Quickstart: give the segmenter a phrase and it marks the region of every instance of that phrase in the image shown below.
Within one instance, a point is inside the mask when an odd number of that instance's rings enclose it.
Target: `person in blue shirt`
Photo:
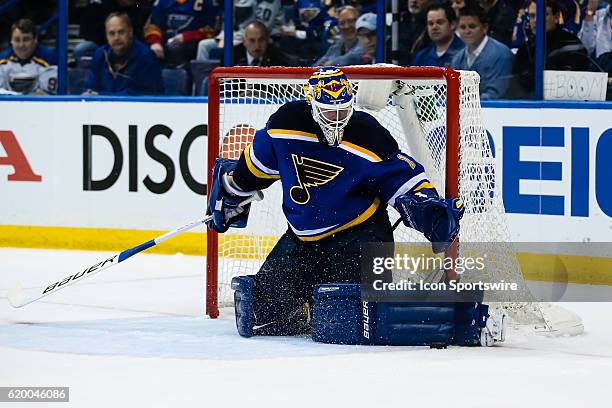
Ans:
[[[451,62],[451,67],[460,70],[474,70],[480,75],[480,100],[500,99],[506,92],[511,76],[513,65],[514,56],[510,49],[502,43],[487,35],[488,23],[484,10],[478,6],[467,6],[460,11],[459,22],[460,35],[467,47],[457,53]]]
[[[413,66],[437,66],[439,67],[450,66],[452,59],[465,45],[455,33],[457,25],[457,20],[455,12],[448,2],[443,4],[433,4],[428,7],[426,16],[427,22],[427,32],[432,44],[417,53],[413,60]]]
[[[133,37],[133,29],[128,15],[124,13],[111,13],[106,20],[105,25],[108,44],[97,49],[94,55],[86,83],[86,94],[129,95],[151,95],[163,93],[163,82],[159,62],[149,47]]]
[[[354,91],[345,74],[337,67],[323,67],[310,77],[305,90],[306,99],[285,103],[270,117],[266,127],[256,132],[252,143],[245,148],[238,161],[218,157],[213,170],[213,181],[207,209],[213,217],[208,226],[223,234],[230,227],[245,227],[249,210],[239,204],[280,179],[283,191],[283,212],[290,227],[277,243],[256,275],[239,277],[232,281],[232,288],[236,290],[236,314],[239,334],[246,337],[254,335],[288,335],[308,331],[307,319],[303,312],[305,304],[310,304],[313,286],[319,283],[360,283],[361,244],[373,242],[393,242],[393,231],[387,211],[388,205],[397,209],[406,225],[421,232],[431,241],[434,252],[443,252],[457,235],[464,206],[458,198],[441,198],[427,178],[422,165],[399,149],[397,142],[386,128],[367,112],[354,110]]]

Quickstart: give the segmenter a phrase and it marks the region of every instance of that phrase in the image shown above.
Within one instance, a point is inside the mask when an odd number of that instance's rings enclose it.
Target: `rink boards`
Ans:
[[[60,100],[0,100],[1,119],[0,132],[0,246],[120,250],[197,218],[204,212],[206,183],[207,102],[195,99],[149,100],[108,99],[83,101],[67,97]],[[497,103],[485,104],[484,121],[495,147],[497,169],[513,239],[520,242],[564,242],[609,241],[612,231],[612,105],[600,103]],[[159,247],[159,251],[169,253],[204,254],[205,238],[200,232],[182,236]],[[612,268],[605,258],[594,261],[588,259],[597,274],[573,276],[577,283],[612,284]],[[527,256],[547,263],[546,257],[537,254]]]

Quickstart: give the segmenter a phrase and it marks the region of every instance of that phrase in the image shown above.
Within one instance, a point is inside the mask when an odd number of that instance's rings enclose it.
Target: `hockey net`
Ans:
[[[424,165],[428,177],[439,191],[450,197],[460,196],[466,207],[458,242],[478,243],[479,250],[487,252],[487,269],[495,281],[519,282],[519,292],[512,295],[529,300],[529,292],[524,282],[516,254],[511,243],[499,185],[496,181],[495,158],[483,123],[479,97],[479,76],[474,72],[459,72],[444,68],[343,67],[353,85],[360,101],[360,87],[370,91],[387,86],[395,93],[374,110],[357,105],[355,109],[367,111],[389,130],[403,150]],[[303,87],[308,77],[315,71],[311,68],[261,68],[236,67],[216,69],[210,77],[209,106],[209,187],[214,157],[238,159],[243,149],[251,142],[256,130],[264,127],[269,117],[284,103],[304,98]],[[283,214],[281,183],[277,182],[265,191],[264,202],[252,204],[248,227],[244,229],[231,229],[222,236],[208,230],[207,245],[207,314],[216,318],[219,307],[231,305],[233,296],[230,286],[232,276],[255,274],[278,239],[288,228]],[[540,331],[556,330],[540,304],[499,298],[506,301],[495,306],[505,308],[515,323],[528,325]],[[394,233],[396,242],[425,242],[423,235],[400,224]],[[393,222],[400,216],[390,208],[389,213]],[[563,315],[562,319],[570,320],[576,317]],[[458,254],[463,250],[459,243]]]

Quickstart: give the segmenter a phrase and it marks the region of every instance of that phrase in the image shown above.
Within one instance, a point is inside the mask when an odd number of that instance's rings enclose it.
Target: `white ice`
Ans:
[[[563,305],[583,316],[586,330],[582,336],[554,338],[512,332],[504,346],[489,348],[448,347],[445,351],[421,347],[365,347],[316,344],[306,337],[242,339],[235,332],[234,321],[227,319],[210,320],[204,316],[204,258],[185,256],[139,255],[115,267],[21,309],[12,309],[6,298],[8,290],[19,281],[26,287],[62,278],[104,258],[108,253],[96,252],[0,249],[0,386],[70,386],[70,407],[206,407],[210,406],[359,407],[421,406],[426,407],[608,407],[612,402],[609,391],[612,368],[612,327],[610,323],[612,303],[567,303]],[[31,406],[41,407],[47,404],[37,403]],[[53,403],[52,407],[69,405]]]

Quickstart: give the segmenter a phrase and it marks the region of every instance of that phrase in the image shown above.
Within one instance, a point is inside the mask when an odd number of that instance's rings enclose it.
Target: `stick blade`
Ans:
[[[9,291],[8,296],[9,303],[15,308],[20,308],[26,304],[26,295],[22,286],[19,282],[16,286]]]

